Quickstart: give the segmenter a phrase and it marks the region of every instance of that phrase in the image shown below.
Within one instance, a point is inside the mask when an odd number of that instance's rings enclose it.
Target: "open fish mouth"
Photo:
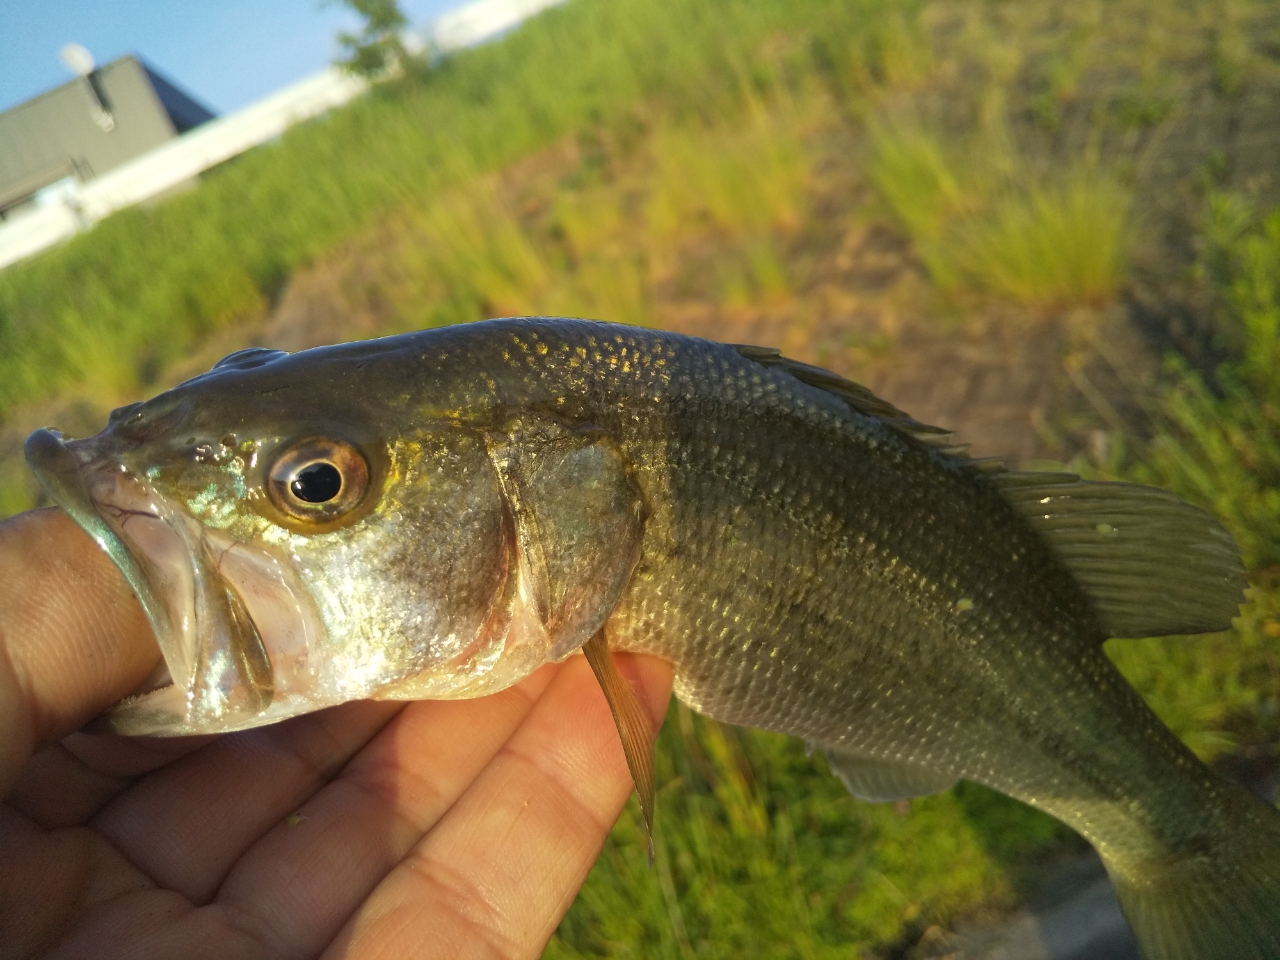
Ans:
[[[69,443],[50,430],[36,430],[25,443],[26,460],[48,494],[111,558],[137,595],[158,642],[163,661],[136,694],[120,702],[101,718],[107,728],[128,735],[175,735],[225,732],[264,724],[324,706],[303,695],[311,671],[308,660],[320,637],[319,620],[309,593],[272,554],[260,546],[244,544],[180,511],[112,455],[105,435]]]

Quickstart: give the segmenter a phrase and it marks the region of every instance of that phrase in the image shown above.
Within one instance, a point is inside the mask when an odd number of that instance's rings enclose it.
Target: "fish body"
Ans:
[[[723,721],[792,734],[820,748],[855,795],[882,801],[936,791],[966,777],[1046,810],[1087,837],[1101,853],[1148,958],[1280,958],[1280,816],[1208,771],[1152,714],[1101,651],[1105,638],[1224,629],[1237,609],[1244,581],[1234,544],[1210,517],[1157,490],[1051,474],[1012,474],[946,446],[944,438],[853,384],[769,351],[593,322],[541,318],[480,323],[298,353],[248,350],[154,400],[118,411],[103,434],[69,444],[43,432],[29,440],[29,458],[51,493],[114,556],[139,593],[160,641],[166,668],[111,716],[124,733],[191,733],[244,728],[351,699],[461,697],[494,692],[601,636],[609,649],[653,654],[673,662],[677,695],[696,710]]]

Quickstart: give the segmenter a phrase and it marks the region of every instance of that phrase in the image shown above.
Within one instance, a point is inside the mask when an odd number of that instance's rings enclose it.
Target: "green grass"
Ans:
[[[678,0],[658,6],[642,0],[580,0],[567,8],[550,11],[499,43],[458,56],[437,69],[382,88],[345,109],[289,131],[280,142],[257,149],[206,175],[199,189],[148,208],[135,208],[112,217],[84,236],[0,274],[0,419],[15,407],[77,388],[109,402],[155,385],[165,368],[217,330],[267,311],[291,273],[392,210],[422,204],[572,133],[599,128],[622,139],[651,123],[721,123],[744,116],[761,95],[815,73],[808,40],[818,34],[835,43],[854,44],[870,11],[889,5],[875,0],[768,0],[747,4],[721,0]],[[771,40],[780,53],[761,50]]]
[[[163,383],[173,365],[220,331],[265,317],[296,270],[402,211],[420,211],[454,190],[483,192],[484,177],[567,137],[593,138],[617,150],[642,149],[656,158],[672,206],[659,190],[650,205],[652,233],[636,261],[588,269],[569,303],[642,321],[649,303],[641,291],[661,278],[665,231],[693,216],[727,234],[749,235],[721,280],[729,297],[787,295],[786,251],[759,239],[759,216],[796,225],[803,214],[805,173],[784,104],[861,130],[870,119],[871,176],[939,287],[1050,307],[1108,301],[1124,286],[1130,249],[1143,235],[1130,213],[1165,205],[1178,193],[1164,171],[1207,158],[1174,147],[1193,119],[1176,105],[1208,95],[1247,105],[1245,91],[1276,84],[1276,19],[1262,0],[1186,3],[1134,0],[1053,8],[1027,2],[736,0],[575,0],[496,43],[394,84],[212,171],[196,191],[116,215],[68,244],[0,273],[0,421],[20,407],[75,393],[107,406]],[[422,316],[460,316],[486,294],[448,289]],[[513,300],[498,283],[494,303]]]
[[[402,219],[386,273],[396,278],[388,290],[401,329],[467,321],[495,315],[552,314],[597,317],[642,324],[652,318],[652,288],[677,278],[682,269],[681,251],[692,242],[733,248],[737,255],[724,260],[715,284],[720,301],[786,294],[788,281],[773,244],[796,229],[807,213],[805,190],[809,166],[787,104],[761,102],[743,121],[705,126],[699,120],[662,127],[625,155],[611,158],[617,167],[609,178],[586,177],[574,185],[557,184],[533,201],[540,215],[522,215],[520,199],[505,194],[493,178],[478,178],[428,201]]]
[[[649,201],[650,244],[656,248],[679,238],[693,218],[700,219],[707,228],[737,235],[762,233],[777,228],[795,230],[804,219],[806,164],[794,124],[786,126],[779,113],[759,104],[743,127],[732,131],[724,124],[690,134],[683,130],[664,131],[654,142],[657,182]]]
[[[1084,170],[1069,172],[1060,182],[1047,186],[1036,185],[995,199],[987,216],[959,226],[958,255],[961,270],[980,288],[1026,304],[1072,305],[1079,304],[1102,305],[1114,299],[1125,281],[1128,255],[1128,214],[1131,201],[1127,191],[1113,180]]]
[[[820,759],[806,758],[801,744],[788,738],[724,727],[674,705],[658,743],[659,802],[655,870],[648,870],[639,814],[633,802],[612,835],[601,858],[547,952],[547,957],[743,957],[846,958],[916,940],[932,923],[980,906],[1007,903],[1014,897],[1010,871],[1032,853],[1062,842],[1068,832],[1054,821],[1011,800],[970,784],[899,807],[854,802]]]
[[[296,270],[392,218],[422,216],[451,192],[478,194],[452,203],[484,205],[485,177],[568,137],[597,141],[617,155],[636,149],[653,157],[665,186],[652,191],[643,241],[585,248],[583,238],[619,198],[598,202],[583,216],[560,210],[576,277],[563,298],[537,293],[562,279],[486,276],[484,239],[439,293],[425,275],[440,258],[405,265],[397,279],[406,291],[419,283],[432,297],[414,312],[416,324],[469,317],[497,305],[535,300],[640,323],[672,266],[671,231],[702,223],[743,241],[711,271],[728,301],[786,297],[796,285],[777,237],[803,221],[808,173],[795,138],[798,130],[843,123],[860,134],[870,118],[871,175],[940,289],[1051,307],[1106,302],[1118,293],[1138,230],[1129,213],[1175,194],[1157,173],[1183,162],[1152,128],[1180,123],[1176,99],[1273,83],[1277,67],[1264,52],[1277,31],[1260,0],[1180,4],[1138,0],[1049,10],[1037,4],[807,0],[671,0],[581,0],[548,13],[500,42],[394,84],[207,174],[199,190],[117,215],[67,245],[0,273],[0,422],[21,408],[75,393],[105,408],[166,383],[173,367],[204,343],[266,317]],[[760,216],[786,228],[761,237]]]
[[[1280,364],[1280,209],[1260,214],[1245,197],[1217,193],[1209,200],[1197,272],[1217,295],[1217,336],[1234,357],[1216,368],[1210,381],[1176,358],[1171,358],[1169,388],[1146,401],[1156,418],[1155,438],[1125,454],[1122,447],[1117,467],[1136,479],[1165,487],[1220,516],[1241,546],[1246,564],[1253,569],[1280,564],[1280,377],[1275,376]]]
[[[1280,739],[1280,615],[1280,591],[1274,586],[1251,588],[1247,604],[1232,631],[1208,636],[1110,641],[1106,650],[1127,679],[1139,690],[1157,715],[1207,763],[1231,754],[1261,751],[1264,756],[1271,755]]]
[[[977,291],[998,295],[1028,306],[1056,308],[1084,304],[1100,306],[1113,300],[1125,284],[1133,231],[1130,217],[1131,191],[1116,178],[1081,161],[1045,175],[1035,173],[1027,159],[1011,151],[1006,135],[990,134],[963,149],[948,148],[939,137],[917,127],[882,125],[874,132],[871,177],[913,242],[934,283],[945,292]]]

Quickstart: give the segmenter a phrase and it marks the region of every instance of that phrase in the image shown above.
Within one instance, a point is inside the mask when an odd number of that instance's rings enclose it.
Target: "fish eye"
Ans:
[[[297,471],[289,484],[290,493],[299,500],[311,504],[326,503],[333,500],[341,493],[343,482],[342,474],[332,463],[325,461],[309,464]]]
[[[328,525],[348,515],[364,501],[369,487],[369,469],[367,461],[357,448],[344,441],[323,437],[309,437],[286,446],[273,460],[267,472],[266,492],[274,506],[304,530],[319,525]]]

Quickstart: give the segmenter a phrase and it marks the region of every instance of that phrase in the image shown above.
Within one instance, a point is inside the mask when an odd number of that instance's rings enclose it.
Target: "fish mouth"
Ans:
[[[262,546],[239,543],[222,531],[211,529],[168,502],[148,481],[130,472],[115,455],[109,433],[69,443],[50,430],[36,430],[24,445],[27,462],[50,497],[91,537],[120,570],[138,598],[155,635],[163,660],[140,689],[105,713],[95,726],[130,735],[181,735],[226,732],[260,725],[325,706],[305,696],[310,673],[308,654],[316,649],[320,634],[318,616],[309,593],[284,564]]]

